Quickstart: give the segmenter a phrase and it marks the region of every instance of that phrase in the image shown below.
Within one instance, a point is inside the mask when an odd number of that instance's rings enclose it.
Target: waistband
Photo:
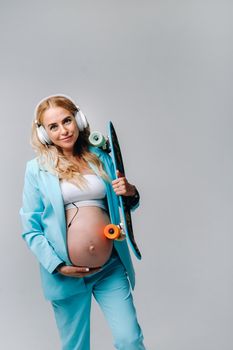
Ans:
[[[80,207],[85,206],[95,206],[100,207],[105,210],[107,210],[104,199],[94,199],[96,200],[91,200],[77,201],[70,203],[66,204],[65,206],[65,210],[72,208]]]

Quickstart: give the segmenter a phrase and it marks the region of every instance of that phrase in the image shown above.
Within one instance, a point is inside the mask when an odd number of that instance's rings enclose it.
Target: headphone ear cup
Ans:
[[[52,143],[52,142],[49,137],[45,129],[41,124],[40,126],[38,126],[36,130],[37,130],[37,135],[41,143],[45,145],[47,144],[51,145]]]
[[[79,108],[78,111],[76,115],[76,119],[78,127],[80,131],[83,131],[88,125],[87,119],[83,113]]]

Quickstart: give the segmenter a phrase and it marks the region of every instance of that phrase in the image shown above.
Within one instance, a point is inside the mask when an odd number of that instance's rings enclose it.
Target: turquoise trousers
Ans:
[[[130,287],[128,279],[124,267],[114,249],[111,256],[106,265],[103,265],[102,270],[84,278],[86,289],[85,293],[78,293],[68,298],[60,300],[56,300],[51,302],[54,312],[56,321],[60,336],[63,350],[90,350],[90,316],[92,295],[93,295],[103,312],[112,332],[115,348],[121,350],[145,350],[143,343],[143,336],[142,331],[138,323]]]

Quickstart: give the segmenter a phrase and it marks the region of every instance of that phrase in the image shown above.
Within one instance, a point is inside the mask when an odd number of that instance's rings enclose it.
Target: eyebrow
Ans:
[[[53,126],[51,125],[56,125],[58,123],[56,122],[48,124],[48,127]],[[69,115],[65,117],[62,119],[62,122],[66,119],[73,116]]]

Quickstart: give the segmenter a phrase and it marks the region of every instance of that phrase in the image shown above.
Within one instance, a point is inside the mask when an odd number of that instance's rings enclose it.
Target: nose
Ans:
[[[65,125],[61,125],[60,128],[60,130],[61,134],[66,135],[68,132],[67,127],[66,129]]]

